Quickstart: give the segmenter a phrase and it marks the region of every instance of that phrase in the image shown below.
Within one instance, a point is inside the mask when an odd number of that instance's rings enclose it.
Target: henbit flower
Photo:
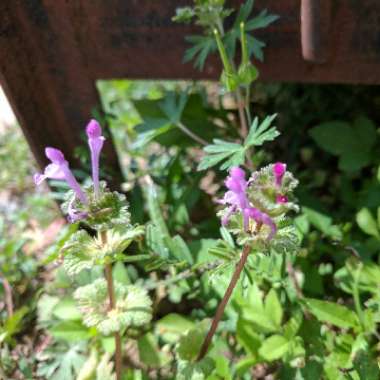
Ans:
[[[266,239],[271,240],[275,234],[277,230],[276,224],[274,222],[270,216],[256,208],[251,207],[248,211],[249,216],[257,222],[255,223],[267,225],[270,229],[270,233]]]
[[[268,225],[271,231],[268,237],[268,240],[272,238],[276,232],[276,226],[272,219],[265,213],[256,208],[251,206],[246,193],[247,187],[247,182],[245,179],[245,173],[240,167],[234,167],[230,169],[229,176],[224,183],[229,190],[226,193],[222,200],[217,201],[222,204],[226,204],[230,205],[226,212],[222,218],[222,225],[227,225],[232,214],[238,211],[242,212],[244,230],[247,231],[249,226],[249,219],[253,219],[257,223]]]
[[[100,153],[102,149],[105,139],[101,134],[102,132],[101,128],[99,124],[96,120],[92,119],[88,124],[86,128],[86,132],[88,137],[88,143],[90,148],[91,154],[92,175],[94,188],[94,192],[96,199],[99,195],[99,161]]]
[[[34,181],[36,185],[40,185],[45,179],[54,179],[65,180],[70,187],[75,193],[78,198],[82,203],[87,204],[87,198],[69,168],[68,162],[65,159],[63,153],[59,150],[48,146],[45,150],[45,154],[47,158],[51,161],[51,164],[47,165],[45,169],[43,174],[39,173],[34,175]]]
[[[222,199],[217,202],[222,204],[226,204],[231,205],[222,219],[222,224],[224,225],[228,224],[230,216],[234,213],[239,210],[242,212],[243,218],[244,229],[247,230],[249,222],[249,216],[243,211],[249,207],[249,201],[246,194],[247,185],[247,181],[245,179],[245,173],[240,167],[234,167],[230,169],[229,175],[226,180],[225,184],[229,191],[227,191]]]
[[[82,219],[86,218],[88,214],[85,212],[76,210],[73,205],[75,200],[75,198],[73,198],[70,202],[68,206],[68,211],[67,209],[68,216],[68,220],[70,223],[74,223]]]
[[[288,197],[285,195],[278,194],[277,196],[276,194],[276,203],[283,204],[288,203]]]
[[[275,182],[278,187],[280,187],[282,182],[282,179],[286,171],[286,164],[278,162],[273,165],[273,173],[275,177]]]

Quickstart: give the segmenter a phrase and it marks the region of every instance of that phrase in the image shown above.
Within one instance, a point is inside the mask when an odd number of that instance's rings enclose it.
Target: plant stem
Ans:
[[[252,123],[252,118],[250,110],[250,86],[247,86],[246,90],[245,105],[246,114],[248,122],[248,125],[251,125]]]
[[[122,354],[121,337],[119,332],[114,333],[115,345],[115,363],[116,379],[121,380],[122,376]],[[109,299],[109,310],[115,309],[115,295],[113,281],[112,268],[112,264],[105,264],[105,276],[107,284],[108,293]],[[106,231],[102,231],[101,234],[102,243],[105,244],[107,241]]]
[[[358,315],[361,326],[364,327],[364,319],[363,312],[360,301],[359,288],[359,284],[362,268],[362,264],[360,263],[359,262],[358,267],[355,271],[354,276],[354,281],[352,289],[353,297],[356,311]]]
[[[241,134],[243,138],[247,137],[248,133],[248,127],[245,114],[245,106],[243,98],[240,89],[236,89],[236,98],[238,109],[239,116],[241,128]]]
[[[197,359],[198,361],[202,360],[207,353],[213,337],[216,331],[218,325],[224,313],[225,308],[240,277],[242,271],[247,260],[248,256],[250,252],[250,245],[245,245],[242,252],[240,260],[237,264],[229,285],[220,304],[219,305],[216,312],[210,328],[206,337],[203,343]]]
[[[194,133],[189,129],[180,121],[178,122],[177,123],[177,127],[183,132],[191,138],[200,144],[206,146],[204,145],[208,145],[208,142],[200,137]]]

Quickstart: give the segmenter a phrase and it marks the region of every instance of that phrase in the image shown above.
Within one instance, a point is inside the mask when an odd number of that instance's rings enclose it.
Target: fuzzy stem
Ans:
[[[116,380],[121,380],[122,376],[122,354],[121,337],[119,332],[114,333],[115,345],[115,362]],[[109,299],[109,310],[115,309],[115,295],[113,281],[112,268],[112,264],[106,264],[105,269],[105,276],[107,284],[108,293]],[[107,243],[107,239],[105,231],[101,231],[101,236],[103,244]]]
[[[219,305],[216,312],[210,328],[206,337],[203,343],[197,359],[198,361],[202,360],[207,353],[213,337],[216,331],[218,325],[220,321],[223,316],[225,308],[240,277],[242,271],[247,260],[248,256],[250,252],[250,245],[245,245],[242,252],[240,260],[237,264],[229,285],[220,304]]]

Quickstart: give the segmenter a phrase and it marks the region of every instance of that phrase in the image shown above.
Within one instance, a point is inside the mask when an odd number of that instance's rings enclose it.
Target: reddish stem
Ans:
[[[216,312],[210,328],[206,337],[203,343],[197,359],[198,361],[202,360],[207,353],[213,337],[220,321],[223,316],[225,308],[240,277],[242,271],[247,260],[248,256],[250,252],[250,245],[245,245],[242,252],[241,258],[237,264],[229,285],[220,304],[219,305]]]
[[[115,345],[115,365],[116,379],[121,380],[122,376],[122,354],[121,337],[119,332],[114,333]],[[109,310],[114,309],[116,304],[115,299],[115,295],[113,282],[112,267],[111,263],[105,266],[105,275],[107,283],[108,294],[109,298]],[[107,238],[104,230],[101,234],[102,242],[105,243],[107,242]]]

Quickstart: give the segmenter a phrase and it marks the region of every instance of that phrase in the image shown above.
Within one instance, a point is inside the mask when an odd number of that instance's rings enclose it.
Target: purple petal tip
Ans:
[[[283,204],[287,203],[288,201],[288,197],[284,195],[277,195],[276,198],[276,203]]]
[[[273,167],[273,172],[275,176],[283,176],[286,170],[286,164],[278,162],[279,163],[275,163]]]
[[[43,174],[39,173],[35,173],[37,174],[34,174],[33,179],[36,186],[40,185],[44,178]]]
[[[245,174],[244,170],[239,167],[234,167],[230,169],[230,176],[237,179],[245,179]]]
[[[86,128],[86,132],[89,138],[97,138],[101,136],[102,131],[100,125],[96,120],[92,119],[88,124]]]
[[[48,147],[45,150],[45,154],[46,156],[51,162],[59,164],[63,163],[65,160],[63,153],[59,150],[54,148]]]

